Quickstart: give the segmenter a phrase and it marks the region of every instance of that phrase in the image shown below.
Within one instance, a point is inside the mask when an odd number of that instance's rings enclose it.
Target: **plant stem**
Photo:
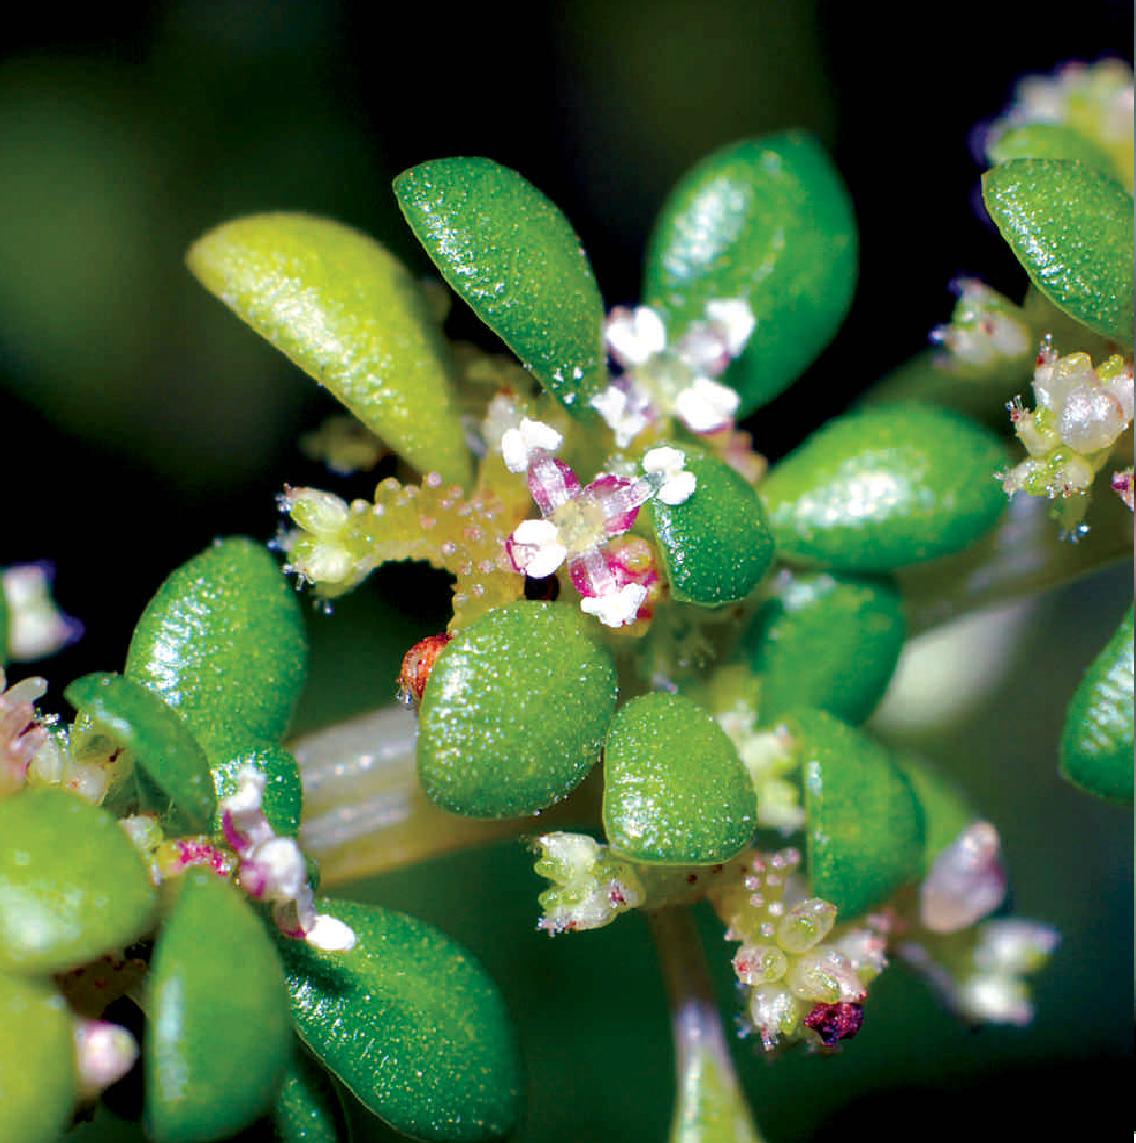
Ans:
[[[708,972],[705,956],[690,907],[679,906],[652,911],[648,915],[668,996],[676,1058],[676,1102],[669,1143],[761,1143],[736,1077]]]

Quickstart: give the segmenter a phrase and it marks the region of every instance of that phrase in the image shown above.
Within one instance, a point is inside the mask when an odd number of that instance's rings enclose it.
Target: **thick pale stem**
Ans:
[[[736,1077],[708,973],[704,951],[689,907],[673,907],[652,912],[649,916],[669,1000],[676,1057],[676,1102],[669,1143],[761,1143]]]
[[[1019,495],[1013,498],[1004,520],[991,534],[959,554],[902,570],[898,576],[907,602],[911,635],[996,603],[1029,596],[1073,581],[1132,556],[1132,513],[1114,496],[1094,496],[1090,533],[1078,543],[1060,541],[1048,500]]]

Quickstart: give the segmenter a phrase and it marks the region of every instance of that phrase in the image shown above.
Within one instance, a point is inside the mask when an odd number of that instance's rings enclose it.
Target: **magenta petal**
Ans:
[[[539,450],[532,454],[528,470],[528,483],[531,495],[543,514],[549,515],[557,508],[580,495],[581,491],[580,481],[570,466],[545,451]]]
[[[598,549],[593,548],[569,562],[569,574],[573,585],[582,597],[599,597],[615,592],[620,585],[603,553]]]

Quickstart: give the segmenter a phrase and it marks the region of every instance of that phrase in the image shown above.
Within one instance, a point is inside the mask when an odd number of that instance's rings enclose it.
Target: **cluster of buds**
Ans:
[[[552,883],[538,898],[543,913],[537,927],[553,936],[571,932],[600,928],[610,924],[619,914],[645,904],[646,892],[633,864],[615,857],[608,847],[583,834],[553,831],[536,839],[535,848],[538,855],[534,870]]]
[[[1105,465],[1116,442],[1132,424],[1134,398],[1133,365],[1115,354],[1095,370],[1090,356],[1079,352],[1060,357],[1047,337],[1038,356],[1033,382],[1036,407],[1029,411],[1018,398],[1008,406],[1016,434],[1029,455],[1024,461],[998,475],[1008,495],[1021,491],[1060,502],[1059,517],[1066,532],[1074,537],[1085,530],[1081,525],[1094,477]]]
[[[635,478],[603,472],[585,487],[569,465],[554,455],[564,438],[545,422],[524,418],[501,436],[500,448],[506,467],[513,472],[526,474],[529,489],[542,518],[522,521],[506,540],[506,551],[514,569],[534,579],[549,577],[566,563],[570,580],[581,596],[581,609],[611,627],[627,626],[650,614],[649,596],[656,587],[658,576],[649,547],[610,544],[633,528],[642,505],[654,497],[671,506],[683,503],[695,492],[696,478],[684,468],[685,457],[681,450],[665,446],[649,450],[641,460],[644,476]]]
[[[931,340],[944,348],[948,356],[948,365],[978,369],[1028,358],[1033,344],[1033,333],[1022,309],[977,279],[961,278],[951,284],[958,298],[949,323],[935,327],[931,334]]]
[[[887,967],[884,919],[869,917],[864,927],[836,928],[837,907],[820,898],[807,896],[804,879],[799,876],[800,852],[790,848],[770,854],[753,853],[743,878],[732,879],[709,895],[720,917],[728,925],[726,938],[742,943],[733,960],[735,974],[746,991],[748,1026],[757,1031],[766,1052],[785,1044],[803,1041],[815,1048],[830,1048],[856,1034],[861,1026],[868,985]]]
[[[799,770],[799,758],[787,726],[781,725],[772,730],[757,730],[757,709],[743,699],[739,699],[728,709],[715,714],[715,719],[733,742],[754,786],[757,809],[757,822],[760,827],[791,833],[802,828],[805,822],[805,813],[800,798],[799,782],[794,779]]]
[[[591,403],[612,430],[619,446],[624,448],[652,423],[676,416],[690,431],[700,434],[715,433],[731,425],[739,403],[737,392],[715,380],[742,351],[756,324],[750,306],[743,300],[720,300],[707,303],[704,320],[692,323],[678,342],[670,346],[665,326],[659,313],[647,306],[613,309],[605,325],[605,340],[612,359],[623,370]]]

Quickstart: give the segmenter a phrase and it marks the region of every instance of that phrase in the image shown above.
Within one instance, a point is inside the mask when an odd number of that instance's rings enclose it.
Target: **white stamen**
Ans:
[[[708,302],[705,310],[708,320],[718,327],[723,336],[728,354],[732,358],[737,357],[746,345],[755,327],[755,319],[749,303],[743,299],[725,299]]]
[[[640,584],[628,583],[616,592],[599,596],[585,596],[581,598],[580,606],[582,611],[598,617],[604,625],[615,628],[629,625],[634,622],[640,608],[648,593],[647,588]]]
[[[646,412],[650,404],[633,388],[613,384],[589,401],[613,432],[618,447],[625,448],[646,427],[648,420]]]
[[[695,476],[684,469],[685,455],[682,451],[669,446],[661,446],[647,452],[642,461],[643,468],[650,475],[663,477],[657,495],[659,500],[668,505],[673,506],[683,503],[693,494],[697,485]]]
[[[675,400],[675,412],[688,428],[697,433],[707,433],[719,430],[731,421],[738,407],[740,398],[735,390],[705,377],[698,377],[692,384],[680,391]]]
[[[567,558],[567,548],[560,542],[558,529],[550,520],[542,519],[523,520],[512,533],[512,558],[517,567],[533,578],[543,578],[552,574]]]
[[[531,453],[539,450],[554,452],[559,448],[563,440],[562,435],[546,423],[522,417],[518,428],[508,430],[501,436],[501,448],[503,459],[509,471],[517,473],[524,472],[528,467]]]
[[[305,942],[324,952],[346,952],[351,950],[356,942],[356,936],[353,930],[343,922],[327,914],[318,914],[312,926],[305,935]]]
[[[641,305],[633,310],[618,308],[612,310],[605,328],[605,339],[611,353],[622,366],[632,368],[644,364],[650,357],[663,351],[666,345],[666,330],[661,318],[656,311]]]

